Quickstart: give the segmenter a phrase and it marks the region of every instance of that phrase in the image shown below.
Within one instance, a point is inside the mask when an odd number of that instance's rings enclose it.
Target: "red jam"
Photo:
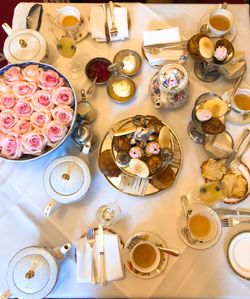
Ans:
[[[111,75],[111,73],[108,69],[108,66],[112,63],[108,60],[104,58],[95,58],[88,63],[86,67],[86,73],[89,79],[93,81],[94,81],[95,77],[97,77],[96,83],[102,83],[107,82]]]

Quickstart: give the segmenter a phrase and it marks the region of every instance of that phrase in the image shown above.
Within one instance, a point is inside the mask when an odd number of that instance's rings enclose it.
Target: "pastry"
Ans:
[[[212,118],[205,122],[202,122],[202,128],[203,132],[207,134],[211,134],[213,135],[218,134],[224,132],[225,128],[225,125],[217,118],[213,118],[212,116]]]
[[[146,146],[145,148],[145,152],[148,156],[155,155],[159,154],[160,150],[160,146],[158,142],[152,141],[154,142],[149,142]]]
[[[205,58],[206,59],[211,59],[213,57],[214,51],[214,46],[212,40],[208,37],[202,37],[199,41],[199,49],[201,56]]]
[[[117,151],[122,151],[129,152],[131,146],[130,143],[130,139],[126,136],[116,136],[115,138],[114,136],[113,143],[114,149]]]
[[[208,120],[212,118],[212,112],[207,109],[202,108],[198,108],[200,109],[197,109],[196,114],[197,119],[202,122],[208,121]]]
[[[173,159],[174,155],[173,151],[169,148],[162,148],[160,153],[160,157],[162,160],[163,161],[166,163],[168,163]]]
[[[143,149],[137,146],[133,147],[132,147],[129,152],[130,157],[132,158],[136,158],[140,159],[144,154],[144,153]]]
[[[207,110],[211,112],[212,113],[212,117],[217,118],[221,117],[221,116],[225,115],[228,110],[228,103],[218,98],[213,98],[203,103],[202,104],[202,108]]]
[[[211,181],[220,181],[226,173],[226,168],[223,163],[219,160],[216,160],[212,158],[209,158],[209,159],[203,162],[201,166],[201,171],[204,178]]]
[[[214,58],[215,58],[220,61],[224,61],[226,59],[227,55],[227,51],[226,47],[222,46],[220,46],[216,48],[214,54]]]
[[[165,148],[170,146],[170,131],[168,127],[164,126],[160,129],[158,141],[161,148]]]
[[[111,150],[106,150],[100,153],[98,160],[98,163],[100,171],[106,176],[111,177],[117,177],[120,175],[121,171],[116,164],[113,159],[112,155]]]
[[[149,169],[146,163],[138,159],[131,159],[129,163],[129,169],[128,171],[132,174],[138,176],[142,178],[147,178],[149,175]]]
[[[224,192],[227,197],[230,198],[237,179],[237,175],[234,173],[229,173],[224,175],[221,181],[223,184],[224,188]]]
[[[162,169],[163,163],[160,157],[153,155],[155,156],[152,156],[147,159],[147,163],[149,170],[150,174],[152,175],[157,173]]]
[[[155,118],[151,118],[148,123],[147,126],[148,127],[153,127],[155,131],[156,134],[160,134],[159,133],[161,129],[164,125],[163,124],[159,119]]]
[[[124,151],[120,151],[119,153],[118,151],[116,158],[116,162],[118,166],[123,168],[128,166],[129,162],[131,158],[129,154],[128,153]]]
[[[164,170],[152,177],[151,182],[152,185],[158,189],[161,190],[168,188],[172,185],[175,179],[175,173],[171,167],[169,166],[167,166]]]
[[[230,197],[235,198],[241,198],[245,197],[248,191],[248,183],[245,177],[241,174],[239,174],[238,176],[237,174],[236,182],[232,191],[230,194]]]

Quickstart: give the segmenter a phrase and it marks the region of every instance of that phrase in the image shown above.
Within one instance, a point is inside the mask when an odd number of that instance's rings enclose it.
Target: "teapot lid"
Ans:
[[[8,285],[11,291],[16,297],[21,298],[28,298],[37,299],[43,298],[50,293],[56,283],[58,271],[58,267],[55,259],[51,253],[44,248],[34,247],[27,247],[18,252],[12,259],[9,264],[7,276]]]
[[[52,198],[62,203],[67,203],[75,201],[80,200],[87,191],[89,187],[91,179],[89,169],[86,163],[81,159],[75,156],[65,156],[55,160],[50,163],[45,172],[44,177],[44,185],[47,192]]]
[[[16,31],[15,31],[6,38],[4,45],[4,54],[7,60],[11,63],[18,63],[28,61],[34,61],[38,62],[42,60],[46,53],[46,42],[43,36],[38,32],[32,29],[21,29]]]

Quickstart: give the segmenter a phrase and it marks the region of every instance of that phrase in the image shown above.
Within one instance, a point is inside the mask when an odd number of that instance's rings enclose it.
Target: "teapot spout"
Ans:
[[[54,254],[55,258],[59,261],[62,261],[65,257],[71,248],[71,244],[70,243],[66,243],[61,246],[59,246],[53,249]]]

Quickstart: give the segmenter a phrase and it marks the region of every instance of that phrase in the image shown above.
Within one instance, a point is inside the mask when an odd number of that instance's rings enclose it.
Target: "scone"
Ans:
[[[120,175],[121,171],[116,164],[113,159],[112,155],[111,150],[105,150],[99,155],[98,162],[99,168],[101,172],[105,175],[109,177],[117,177]]]
[[[229,173],[225,175],[224,175],[223,179],[221,181],[224,185],[224,190],[225,194],[229,199],[231,196],[231,194],[235,185],[237,179],[237,175],[234,173]]]
[[[221,133],[225,131],[225,125],[217,118],[212,117],[212,118],[206,121],[201,123],[202,129],[204,132],[204,133],[213,135]]]
[[[235,198],[242,198],[247,194],[248,190],[248,183],[246,179],[243,175],[239,174],[238,176],[237,174],[236,182],[232,191],[230,195],[230,197]]]
[[[168,188],[172,185],[174,181],[176,176],[174,171],[173,170],[170,166],[167,166],[165,169],[158,174],[152,177],[151,182],[152,185],[158,189],[161,190]]]
[[[203,162],[201,166],[201,171],[204,178],[210,181],[220,181],[226,173],[226,168],[223,163],[219,160],[218,161],[212,158],[209,158],[209,159]]]

